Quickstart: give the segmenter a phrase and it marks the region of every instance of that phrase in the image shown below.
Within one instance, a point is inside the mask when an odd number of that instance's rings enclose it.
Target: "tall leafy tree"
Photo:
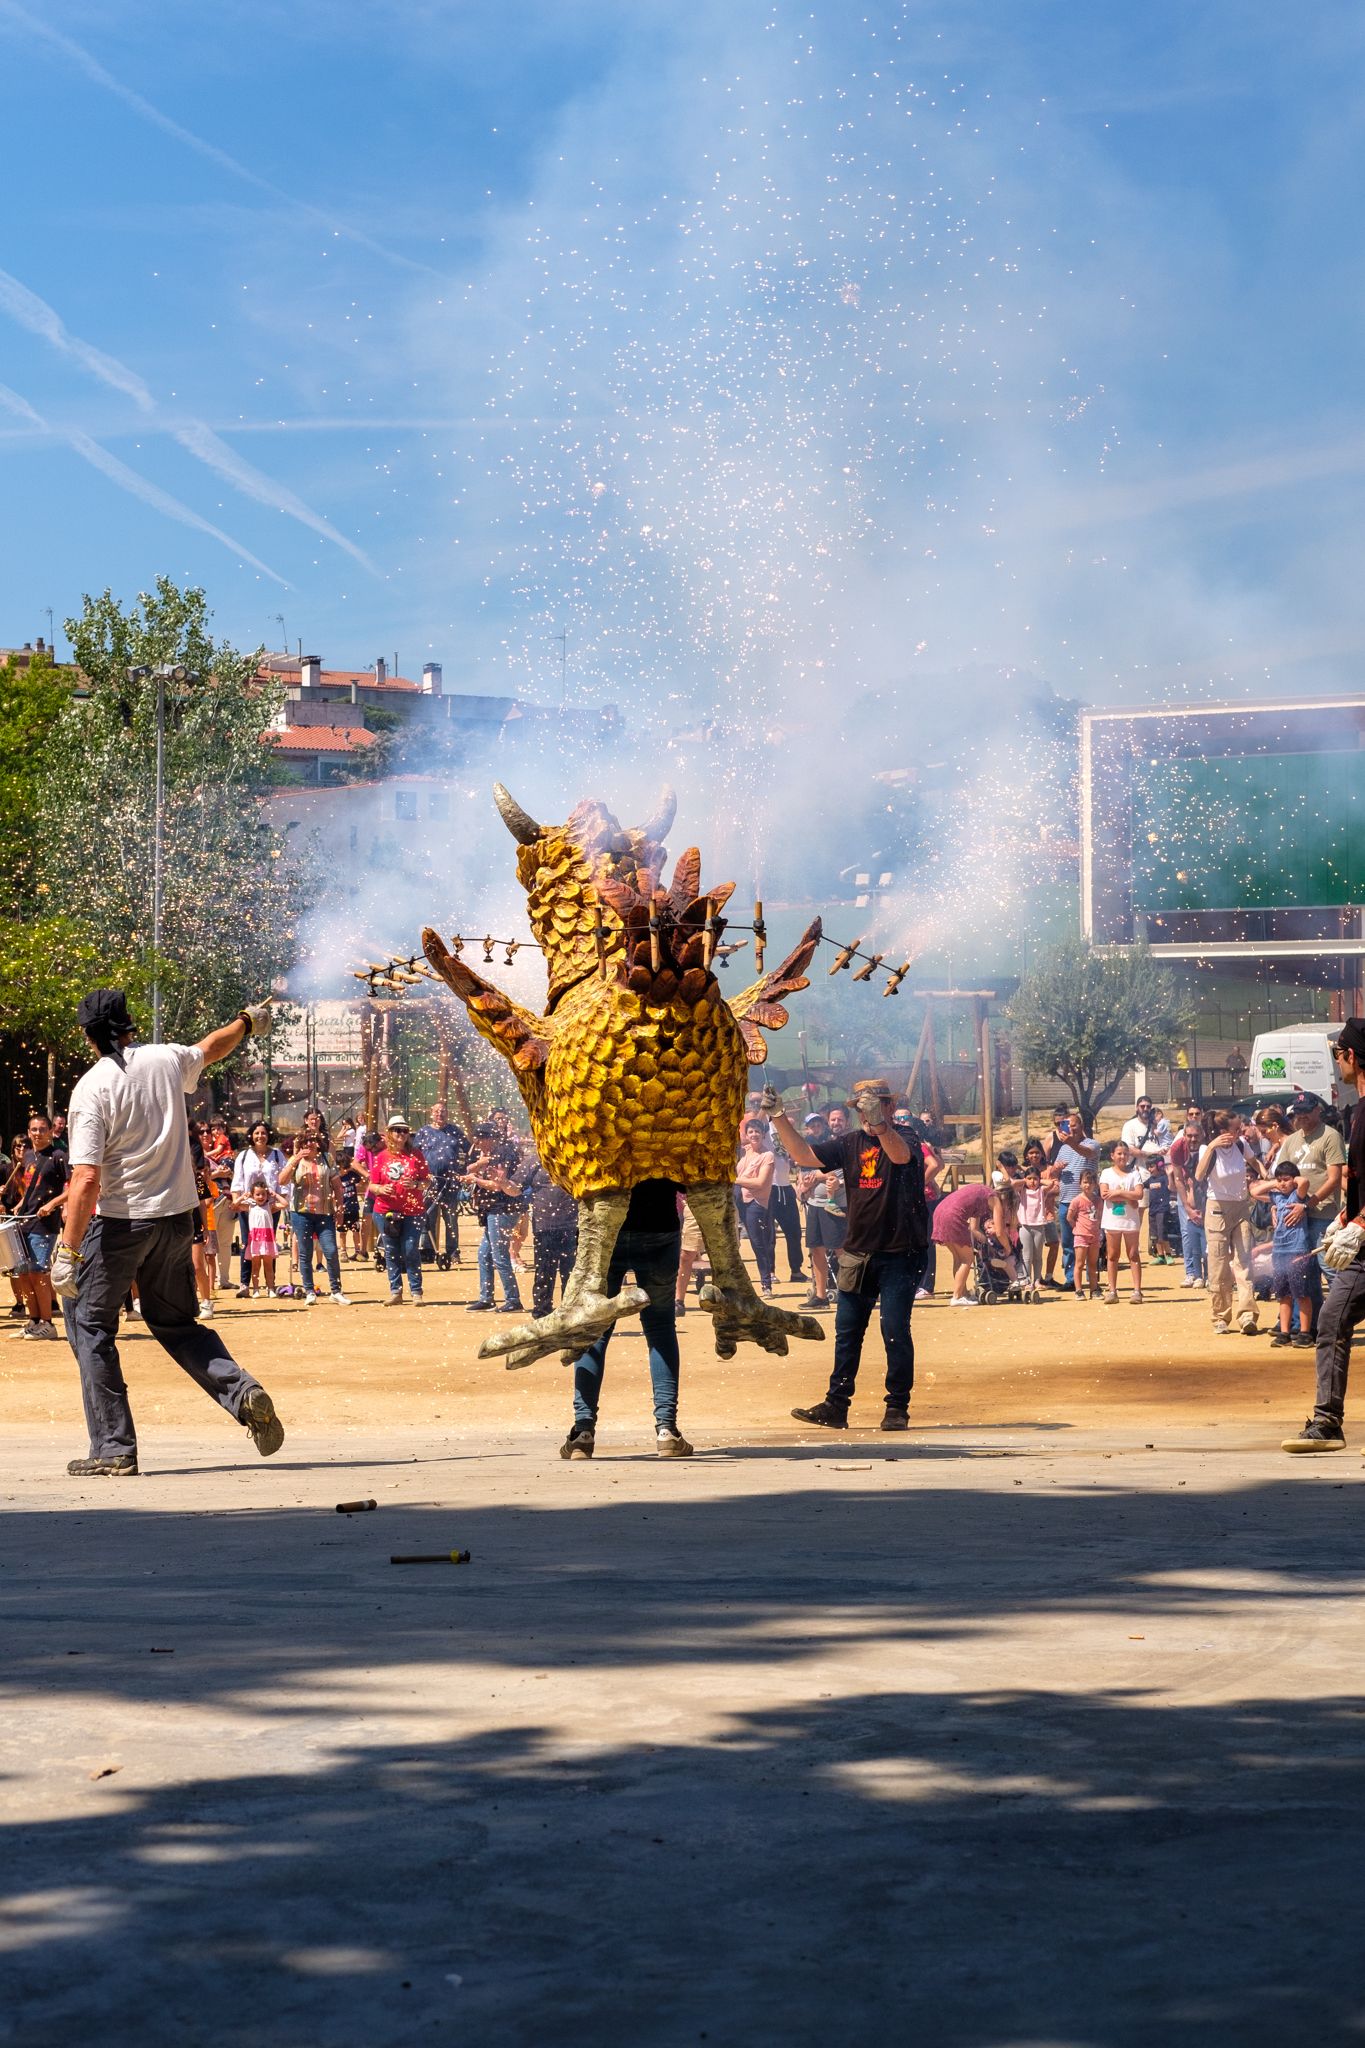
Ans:
[[[1121,953],[1101,953],[1079,938],[1050,949],[1023,981],[1006,1009],[1015,1052],[1030,1074],[1055,1078],[1070,1090],[1088,1126],[1136,1064],[1168,1064],[1194,1020],[1190,1000],[1172,974],[1140,946]]]
[[[137,963],[144,988],[159,968],[166,1037],[188,1038],[260,995],[289,964],[312,880],[259,801],[280,775],[263,738],[280,700],[280,685],[259,675],[258,659],[212,637],[205,593],[162,578],[127,609],[107,589],[65,625],[88,690],[65,704],[49,736],[36,792],[38,881],[48,912],[71,921],[110,966]],[[157,667],[184,668],[187,680],[165,682],[163,918],[160,961],[152,961]]]

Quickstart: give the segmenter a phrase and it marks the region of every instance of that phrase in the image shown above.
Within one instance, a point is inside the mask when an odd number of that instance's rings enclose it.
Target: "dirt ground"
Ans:
[[[691,1462],[655,1460],[641,1338],[614,1341],[596,1460],[561,1463],[567,1376],[556,1362],[512,1374],[473,1356],[491,1318],[467,1315],[468,1269],[428,1276],[429,1306],[388,1310],[376,1275],[346,1268],[355,1307],[221,1300],[222,1335],[272,1390],[290,1434],[267,1463],[133,1324],[123,1350],[142,1437],[143,1477],[126,1482],[68,1480],[65,1459],[84,1448],[70,1354],[0,1334],[7,1456],[0,1497],[1,1756],[0,2043],[56,2048],[87,2038],[139,2048],[359,2048],[423,2042],[635,2044],[920,2041],[955,2048],[1126,2048],[1355,2043],[1365,2031],[1365,1912],[1358,1878],[1365,1785],[1360,1452],[1291,1461],[1277,1447],[1310,1406],[1312,1355],[1211,1334],[1207,1300],[1154,1268],[1148,1304],[916,1309],[919,1376],[908,1436],[880,1436],[876,1355],[847,1436],[803,1430],[786,1412],[822,1391],[829,1342],[787,1359],[715,1360],[700,1313],[685,1319],[682,1422],[699,1447]],[[390,1555],[461,1547],[471,1563],[395,1567]],[[378,1510],[344,1518],[335,1503],[361,1496]]]
[[[1215,1338],[1206,1294],[1182,1289],[1180,1264],[1144,1268],[1144,1304],[1110,1306],[1057,1295],[1036,1304],[952,1310],[947,1305],[948,1262],[940,1253],[937,1298],[915,1310],[917,1374],[912,1416],[917,1430],[1023,1423],[1094,1427],[1108,1420],[1185,1432],[1238,1427],[1242,1439],[1276,1444],[1311,1408],[1312,1354],[1269,1349],[1268,1336]],[[353,1434],[393,1428],[510,1429],[554,1437],[567,1429],[568,1375],[553,1359],[514,1373],[476,1356],[480,1341],[504,1318],[466,1313],[478,1283],[469,1265],[426,1275],[426,1305],[389,1309],[385,1279],[368,1265],[343,1265],[343,1282],[354,1306],[217,1296],[216,1323],[232,1353],[270,1389],[288,1429]],[[824,1315],[825,1342],[796,1343],[782,1360],[746,1347],[729,1363],[714,1357],[708,1317],[695,1306],[681,1324],[683,1424],[701,1445],[758,1433],[787,1440],[803,1435],[788,1410],[820,1397],[832,1354],[833,1314]],[[0,1336],[0,1386],[9,1422],[66,1425],[57,1445],[68,1456],[85,1451],[77,1382],[67,1349]],[[135,1321],[124,1325],[122,1349],[147,1465],[155,1465],[159,1430],[206,1428],[205,1399]],[[626,1323],[612,1344],[602,1411],[602,1442],[638,1443],[651,1437],[649,1389],[639,1325]],[[880,1421],[878,1351],[871,1339],[852,1424],[873,1427]],[[796,1307],[806,1289],[778,1280],[776,1301]]]

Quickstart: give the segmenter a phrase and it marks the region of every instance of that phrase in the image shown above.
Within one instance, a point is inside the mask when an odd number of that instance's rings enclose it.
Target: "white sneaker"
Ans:
[[[969,1296],[963,1296],[950,1299],[949,1306],[969,1308],[976,1305],[974,1298]]]
[[[922,1287],[916,1290],[915,1300],[920,1301],[934,1298],[928,1289]]]
[[[1219,1320],[1214,1322],[1213,1327],[1213,1334],[1218,1335],[1228,1335],[1232,1333],[1230,1324],[1224,1320]]]
[[[1187,1276],[1181,1280],[1180,1286],[1184,1289],[1192,1289],[1197,1288],[1202,1284],[1198,1279]]]
[[[204,1299],[200,1304],[197,1317],[201,1320],[211,1320],[214,1316],[214,1305],[211,1299]]]
[[[657,1455],[662,1458],[677,1458],[688,1457],[693,1454],[693,1446],[675,1427],[661,1426],[656,1430]]]
[[[329,1297],[332,1302],[339,1305],[351,1305],[350,1299],[345,1293],[338,1290],[333,1290]]]
[[[305,1305],[310,1306],[316,1302],[317,1296],[315,1292],[307,1292],[304,1297]]]

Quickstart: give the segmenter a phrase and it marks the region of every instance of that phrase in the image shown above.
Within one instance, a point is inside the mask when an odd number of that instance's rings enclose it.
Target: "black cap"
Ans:
[[[1325,1106],[1323,1099],[1315,1093],[1308,1091],[1300,1091],[1289,1106],[1289,1115],[1310,1114],[1322,1111]]]
[[[475,1127],[474,1136],[478,1138],[495,1138],[499,1135],[497,1126],[490,1122],[482,1122]]]
[[[91,992],[82,998],[77,1010],[77,1022],[80,1029],[93,1036],[120,1036],[134,1032],[135,1027],[128,1012],[126,992],[122,989],[102,988]]]
[[[1337,1036],[1336,1042],[1339,1049],[1352,1051],[1355,1055],[1358,1063],[1365,1064],[1365,1019],[1354,1017],[1345,1021]]]

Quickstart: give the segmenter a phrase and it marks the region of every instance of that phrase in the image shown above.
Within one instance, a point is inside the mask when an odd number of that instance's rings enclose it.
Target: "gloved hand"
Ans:
[[[766,1083],[761,1093],[759,1105],[762,1114],[769,1117],[783,1113],[785,1107],[781,1093],[770,1083]]]
[[[1324,1234],[1319,1253],[1322,1264],[1334,1271],[1343,1271],[1355,1263],[1365,1249],[1365,1231],[1360,1223],[1334,1224]]]
[[[54,1293],[61,1299],[74,1301],[78,1294],[82,1255],[79,1250],[73,1251],[63,1242],[57,1246],[51,1261],[49,1276]]]
[[[268,1034],[271,1027],[271,998],[245,1008],[242,1014],[248,1022],[250,1033],[254,1038]]]

